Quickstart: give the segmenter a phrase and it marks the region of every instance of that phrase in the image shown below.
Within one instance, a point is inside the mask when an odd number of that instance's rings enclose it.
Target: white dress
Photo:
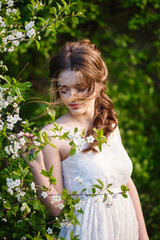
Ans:
[[[81,152],[77,152],[74,156],[70,156],[62,162],[62,169],[64,186],[71,194],[74,190],[81,194],[81,189],[88,188],[88,193],[91,193],[92,185],[98,183],[96,179],[100,179],[106,187],[110,183],[114,184],[109,189],[115,193],[120,193],[121,191],[120,187],[127,184],[132,172],[132,163],[117,135],[114,131],[110,136],[108,140],[108,145],[103,144],[102,152],[94,153],[90,151],[86,153]],[[70,238],[70,232],[73,231],[74,235],[79,235],[79,240],[138,240],[138,223],[132,201],[128,193],[127,192],[128,198],[124,198],[121,194],[115,194],[113,198],[110,194],[109,201],[112,205],[109,207],[103,201],[104,195],[99,195],[95,197],[83,197],[84,204],[83,207],[83,214],[75,212],[81,225],[77,225],[76,227],[72,226],[68,228],[66,226],[61,229],[59,236],[69,240]],[[78,177],[83,180],[81,184],[73,180]]]

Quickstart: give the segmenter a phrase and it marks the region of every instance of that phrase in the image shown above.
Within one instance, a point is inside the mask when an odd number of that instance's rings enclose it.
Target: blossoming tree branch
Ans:
[[[50,196],[48,193],[56,183],[56,179],[52,176],[53,166],[48,171],[42,170],[41,174],[47,178],[49,182],[49,187],[35,185],[32,174],[20,154],[23,151],[30,153],[26,156],[26,161],[31,161],[35,159],[40,150],[49,144],[55,147],[51,142],[51,138],[57,138],[68,141],[71,147],[70,154],[71,156],[83,150],[85,146],[96,140],[98,141],[98,148],[101,152],[103,144],[107,144],[107,140],[103,135],[102,129],[98,130],[95,129],[95,136],[85,136],[85,131],[79,133],[77,128],[73,129],[64,129],[55,122],[53,130],[51,129],[53,135],[49,136],[47,132],[34,128],[33,130],[28,119],[22,119],[20,115],[20,104],[25,101],[23,94],[31,88],[31,82],[24,82],[12,76],[6,75],[8,68],[3,61],[0,61],[1,82],[0,83],[0,169],[2,180],[0,198],[1,202],[0,219],[1,223],[4,227],[0,237],[4,239],[19,239],[23,240],[30,239],[45,239],[50,240],[57,236],[59,229],[65,225],[68,227],[79,223],[76,217],[76,212],[83,213],[84,197],[95,197],[102,194],[104,203],[108,207],[112,207],[112,200],[116,198],[117,194],[121,194],[125,197],[128,190],[125,186],[121,186],[121,191],[114,193],[111,189],[112,183],[105,187],[101,180],[97,178],[97,183],[91,187],[91,192],[82,188],[83,179],[78,176],[74,179],[81,187],[81,193],[76,192],[70,193],[64,188],[61,195],[52,195],[51,202],[59,208],[64,210],[57,218],[50,217],[43,204],[41,204],[40,199]],[[63,0],[61,0],[61,4],[52,0],[46,1],[33,0],[29,1],[24,1],[2,0],[0,3],[0,50],[1,54],[11,54],[22,43],[26,48],[33,43],[39,50],[42,31],[45,38],[50,34],[54,39],[62,25],[66,24],[70,21],[78,23],[78,17],[84,17],[83,13],[73,11],[72,7],[77,3],[73,2],[68,3]],[[34,140],[24,135],[29,131],[35,136]],[[41,188],[41,195],[37,198],[36,191]],[[71,233],[71,239],[78,239],[78,237]],[[51,115],[52,120],[54,120],[54,114],[50,111],[47,112]]]

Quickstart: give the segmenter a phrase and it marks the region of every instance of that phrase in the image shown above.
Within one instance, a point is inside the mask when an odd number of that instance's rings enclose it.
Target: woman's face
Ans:
[[[61,72],[58,77],[58,87],[60,96],[62,101],[73,115],[82,115],[86,113],[94,110],[95,97],[94,97],[91,99],[83,101],[82,99],[76,99],[76,97],[78,97],[82,94],[87,94],[88,90],[88,85],[81,81],[81,79],[77,77],[77,76],[76,72],[69,70],[71,71],[66,71],[68,70]]]

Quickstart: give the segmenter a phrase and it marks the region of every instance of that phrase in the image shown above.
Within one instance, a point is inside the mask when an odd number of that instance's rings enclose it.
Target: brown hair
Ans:
[[[101,57],[101,53],[97,50],[96,45],[91,43],[89,39],[85,39],[75,42],[67,42],[60,50],[56,56],[51,59],[50,64],[50,75],[56,88],[58,88],[56,84],[57,84],[58,74],[65,70],[71,70],[76,72],[80,72],[82,76],[84,81],[90,86],[90,90],[88,94],[89,97],[92,97],[96,87],[98,86],[98,94],[96,95],[95,106],[95,111],[92,126],[87,132],[86,135],[95,135],[93,128],[99,129],[102,128],[104,136],[108,137],[110,134],[116,127],[118,123],[115,112],[113,108],[113,104],[111,99],[106,95],[106,88],[108,71],[106,65]],[[87,149],[83,150],[85,152],[90,150],[97,151],[94,147],[98,145],[97,141],[93,142]],[[58,96],[56,96],[56,101]]]

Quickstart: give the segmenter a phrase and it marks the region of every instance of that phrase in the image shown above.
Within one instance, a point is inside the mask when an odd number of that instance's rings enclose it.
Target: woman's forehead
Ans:
[[[59,74],[58,79],[58,85],[61,86],[63,85],[68,86],[80,85],[85,83],[81,73],[77,71],[73,71],[69,70],[71,71],[64,71]]]

